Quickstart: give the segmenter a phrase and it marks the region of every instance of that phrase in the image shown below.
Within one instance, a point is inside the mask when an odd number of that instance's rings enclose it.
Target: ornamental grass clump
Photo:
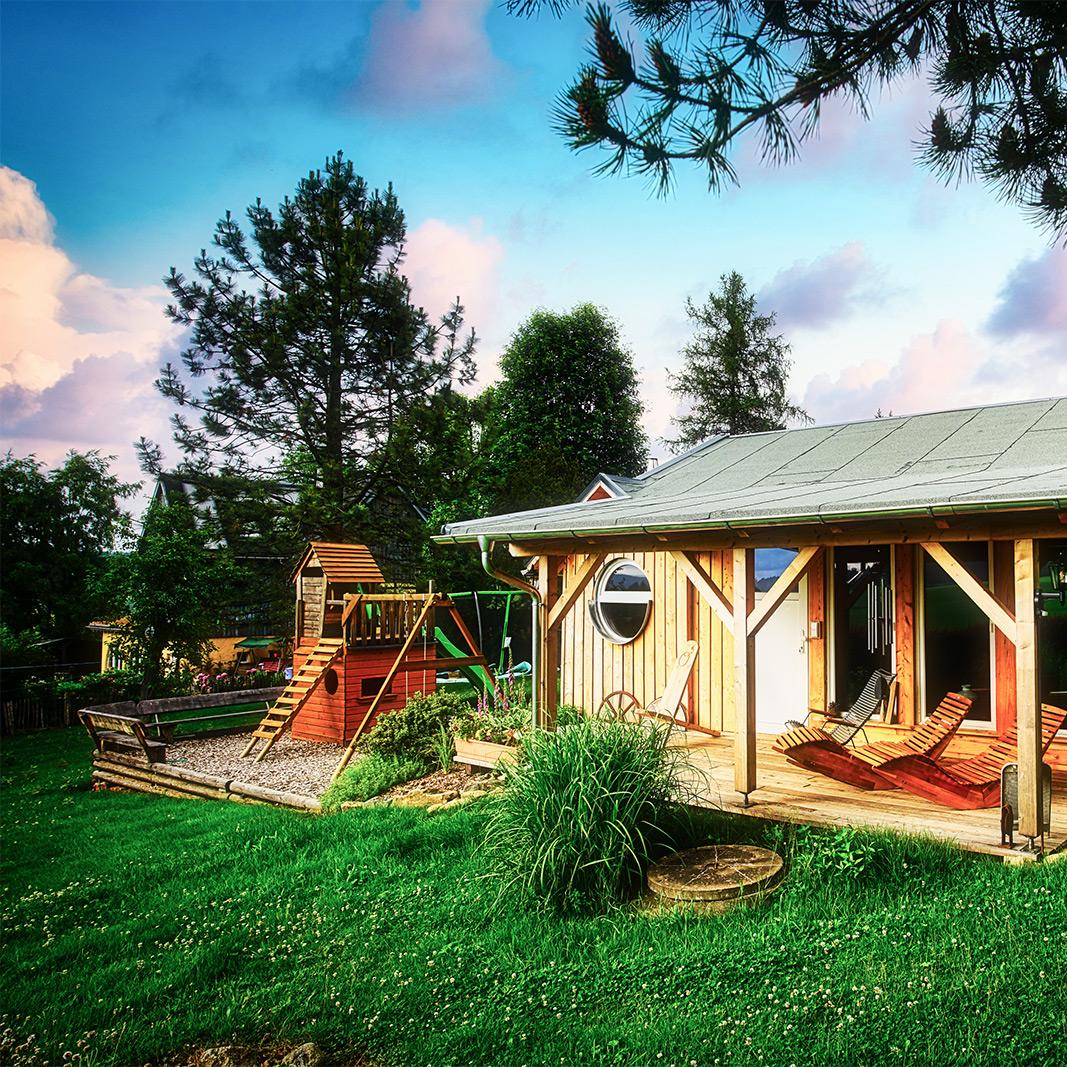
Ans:
[[[650,861],[673,846],[674,806],[687,793],[682,777],[684,754],[668,747],[669,727],[652,722],[626,723],[610,719],[586,717],[557,732],[536,731],[525,739],[522,758],[512,766],[501,767],[506,781],[490,812],[486,841],[488,855],[502,892],[520,889],[558,911],[594,911],[622,902],[638,888]]]

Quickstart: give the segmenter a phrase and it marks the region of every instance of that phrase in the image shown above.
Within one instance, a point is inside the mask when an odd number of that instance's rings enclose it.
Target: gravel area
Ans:
[[[336,745],[297,740],[287,735],[277,741],[260,764],[255,762],[255,754],[243,760],[241,754],[249,740],[249,734],[235,734],[216,737],[179,741],[168,745],[166,763],[250,784],[259,785],[316,798],[324,793],[344,749]]]

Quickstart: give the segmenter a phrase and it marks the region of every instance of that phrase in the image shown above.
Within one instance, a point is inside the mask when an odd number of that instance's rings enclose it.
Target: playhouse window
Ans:
[[[643,630],[650,614],[652,595],[649,580],[641,568],[631,560],[618,559],[603,567],[596,581],[594,598],[590,606],[591,619],[597,631],[609,641],[624,644],[634,640]]]

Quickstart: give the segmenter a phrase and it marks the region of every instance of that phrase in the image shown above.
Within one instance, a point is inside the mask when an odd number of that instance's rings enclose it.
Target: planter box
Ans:
[[[455,738],[455,762],[463,764],[491,769],[495,769],[501,761],[511,762],[515,760],[517,751],[515,746],[506,745],[477,740],[467,740]]]

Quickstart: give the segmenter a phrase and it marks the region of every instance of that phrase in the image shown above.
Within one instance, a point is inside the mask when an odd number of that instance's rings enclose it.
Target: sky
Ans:
[[[142,435],[163,444],[166,461],[178,460],[167,424],[173,408],[153,388],[159,367],[181,351],[181,334],[165,317],[163,277],[171,266],[187,272],[226,209],[239,215],[257,198],[276,205],[304,175],[340,148],[373,188],[393,184],[409,225],[405,270],[417,301],[437,318],[459,295],[479,336],[479,383],[495,380],[498,356],[519,324],[536,308],[561,310],[592,301],[615,319],[640,372],[645,428],[659,457],[678,408],[668,383],[691,332],[685,300],[703,301],[725,271],[739,270],[792,346],[791,395],[820,423],[1067,394],[1067,251],[979,184],[945,185],[914,164],[915,143],[930,111],[931,93],[920,77],[876,96],[870,121],[833,101],[798,164],[768,168],[748,141],[733,154],[741,185],[715,196],[697,170],[681,170],[672,194],[659,198],[641,178],[594,176],[596,154],[573,154],[550,126],[552,103],[588,55],[582,10],[525,20],[486,0],[265,3],[4,3],[0,25],[0,447],[54,464],[71,448],[115,455],[115,470],[129,480],[140,478],[132,444]]]

